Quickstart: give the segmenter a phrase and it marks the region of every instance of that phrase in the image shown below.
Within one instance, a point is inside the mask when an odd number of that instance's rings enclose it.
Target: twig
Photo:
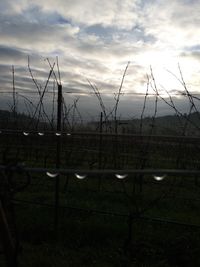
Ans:
[[[147,99],[148,95],[149,85],[149,77],[147,74],[147,84],[145,96],[144,100],[143,107],[140,120],[140,129],[139,132],[141,136],[142,133],[143,123],[143,119],[146,106]]]

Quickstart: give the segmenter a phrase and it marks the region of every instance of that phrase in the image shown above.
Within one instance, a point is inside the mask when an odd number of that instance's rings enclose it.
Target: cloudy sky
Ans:
[[[178,80],[180,76],[178,63],[189,91],[194,94],[199,94],[200,73],[200,0],[175,0],[171,1],[161,0],[83,0],[33,0],[0,0],[0,87],[1,107],[9,109],[12,105],[12,64],[15,68],[15,86],[18,93],[18,109],[26,109],[24,95],[36,104],[38,100],[37,90],[32,81],[27,67],[29,55],[31,69],[39,85],[43,88],[49,73],[49,67],[46,57],[50,60],[52,65],[57,55],[58,56],[65,101],[68,106],[79,96],[79,107],[82,113],[88,116],[96,116],[100,110],[99,105],[87,80],[97,86],[107,109],[112,109],[115,94],[118,90],[126,65],[130,62],[124,81],[119,109],[119,115],[126,117],[138,116],[141,112],[147,85],[147,76],[150,72],[151,65],[159,93],[166,97],[165,90],[169,91],[180,110],[188,111],[187,99],[179,94],[185,90]],[[53,75],[45,98],[47,110],[51,110]],[[168,106],[159,99],[159,110],[161,115],[170,113]],[[147,108],[147,115],[153,105],[154,98],[149,96]],[[149,91],[154,93],[150,85]]]

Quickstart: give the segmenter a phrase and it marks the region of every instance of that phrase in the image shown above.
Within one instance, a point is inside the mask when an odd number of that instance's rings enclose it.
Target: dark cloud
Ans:
[[[28,56],[26,52],[22,52],[24,51],[21,49],[14,48],[9,46],[10,47],[6,46],[0,45],[0,62],[6,62],[8,64],[17,64],[22,62],[23,61],[24,63],[24,59],[27,59],[27,55]]]

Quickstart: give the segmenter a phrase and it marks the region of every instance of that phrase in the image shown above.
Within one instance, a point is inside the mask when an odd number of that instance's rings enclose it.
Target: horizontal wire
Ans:
[[[154,175],[158,176],[161,175],[169,175],[173,176],[178,175],[192,175],[199,176],[200,174],[200,170],[191,169],[185,170],[187,169],[128,169],[124,170],[120,169],[116,170],[110,169],[105,169],[101,170],[97,169],[96,170],[86,169],[75,169],[53,168],[42,168],[26,167],[22,165],[18,164],[20,165],[12,166],[0,165],[0,170],[3,171],[9,170],[14,172],[25,171],[23,172],[44,173],[49,173],[63,175],[69,174],[92,175],[96,175],[94,174],[101,175],[106,174],[115,175],[117,174],[122,175],[126,174],[129,175],[133,174]]]
[[[102,136],[107,137],[123,137],[140,139],[147,138],[151,138],[151,140],[155,140],[159,141],[158,139],[160,139],[160,141],[169,141],[175,140],[180,141],[180,139],[188,141],[196,141],[194,142],[200,141],[200,137],[196,136],[192,136],[170,135],[151,135],[145,134],[141,135],[135,134],[122,134],[108,133],[88,132],[64,132],[44,131],[40,131],[22,130],[4,129],[0,129],[0,134],[3,135],[18,134],[16,135],[21,134],[25,136],[30,137],[30,133],[32,135],[46,136],[50,135],[54,135],[58,137],[61,136],[68,136],[66,137],[74,136],[78,136],[82,137],[83,136],[87,138],[90,136],[93,137],[93,136],[98,137]]]
[[[96,95],[96,93],[94,92],[81,92],[65,91],[67,92],[63,92],[63,94],[67,94],[84,95]],[[120,95],[138,95],[145,96],[146,94],[147,93],[131,92],[121,92]],[[26,91],[22,90],[19,92],[15,92],[16,96],[18,93],[31,94],[38,94],[39,97],[39,95],[37,91],[32,91],[30,90]],[[171,93],[170,96],[187,96],[187,94],[183,92],[184,93]],[[100,92],[101,95],[115,95],[119,93],[113,92]],[[13,94],[13,91],[0,91],[0,94]],[[55,92],[51,91],[46,91],[45,94],[55,94]],[[190,93],[191,96],[196,96],[200,95],[200,93]],[[150,96],[154,96],[157,94],[155,93],[149,93],[146,95]],[[163,95],[168,97],[169,96],[165,93],[159,93],[159,95],[163,96]]]

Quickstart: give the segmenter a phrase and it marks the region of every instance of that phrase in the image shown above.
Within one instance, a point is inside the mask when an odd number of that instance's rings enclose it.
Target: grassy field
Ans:
[[[191,225],[200,225],[199,206],[199,187],[195,186],[194,179],[171,178],[158,182],[149,177],[144,178],[143,188],[141,193],[138,183],[135,181],[135,190],[132,196],[132,189],[134,177],[127,178],[122,182],[114,178],[104,177],[100,190],[98,190],[99,177],[80,180],[69,176],[68,188],[64,190],[65,176],[61,178],[60,197],[59,226],[56,236],[54,229],[54,207],[49,205],[54,205],[54,181],[46,176],[32,178],[32,183],[24,193],[18,193],[15,197],[18,201],[16,206],[17,222],[22,248],[19,258],[20,266],[149,266],[199,266],[200,262],[199,256],[200,250],[200,228]],[[136,216],[132,221],[132,232],[130,241],[129,222],[129,216],[122,216],[131,213]],[[135,215],[138,209],[142,212],[143,219]],[[150,218],[164,219],[162,222]],[[170,223],[166,221],[180,222],[180,224]],[[28,201],[25,203],[19,200]]]

